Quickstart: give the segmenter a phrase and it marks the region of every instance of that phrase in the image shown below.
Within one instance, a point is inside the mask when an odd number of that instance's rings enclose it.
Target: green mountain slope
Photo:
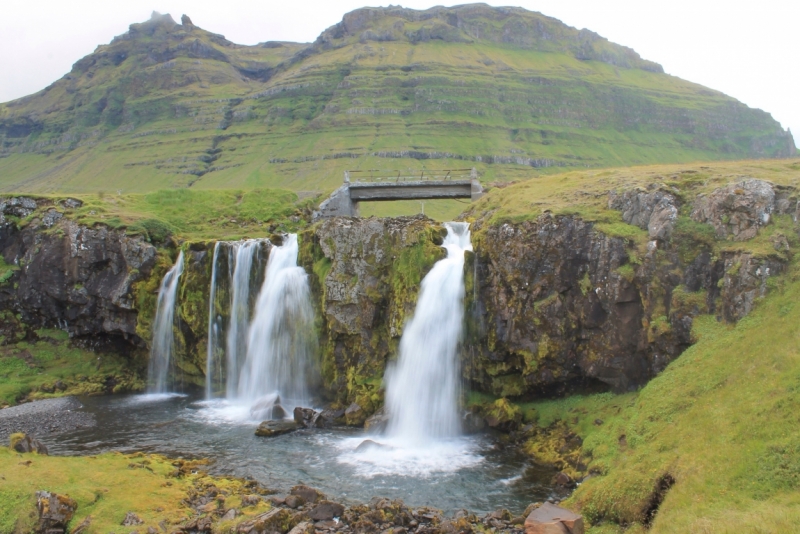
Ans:
[[[270,43],[243,47],[192,25],[187,16],[177,25],[169,15],[156,15],[76,63],[68,75],[36,94],[0,106],[0,190],[51,192],[123,191],[139,192],[168,187],[227,188],[285,187],[298,191],[325,191],[337,186],[345,169],[409,170],[477,166],[486,180],[518,179],[556,168],[795,156],[792,136],[767,114],[710,89],[664,74],[660,66],[587,30],[577,30],[551,18],[517,8],[497,8],[476,4],[418,11],[396,7],[359,9],[344,16],[342,22],[324,31],[314,44]]]

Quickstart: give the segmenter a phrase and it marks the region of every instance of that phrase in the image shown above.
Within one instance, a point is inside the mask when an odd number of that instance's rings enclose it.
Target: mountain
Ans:
[[[555,168],[590,167],[728,159],[787,157],[796,155],[793,139],[768,113],[749,107],[721,93],[663,73],[661,66],[590,31],[574,29],[553,18],[518,8],[499,8],[474,4],[418,11],[399,7],[357,9],[310,44],[269,42],[244,47],[194,25],[185,14],[178,25],[170,15],[157,14],[75,63],[70,73],[38,93],[0,105],[0,190],[41,192],[142,191],[173,187],[224,188],[284,187],[298,191],[325,191],[337,186],[345,169],[411,170],[476,166],[487,181],[526,178]]]

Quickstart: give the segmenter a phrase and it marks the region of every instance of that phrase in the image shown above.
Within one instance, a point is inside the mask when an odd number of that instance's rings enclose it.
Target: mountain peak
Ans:
[[[342,21],[322,33],[315,44],[324,48],[337,48],[357,41],[366,42],[407,41],[413,44],[437,40],[462,43],[487,42],[510,45],[519,48],[544,52],[563,52],[583,61],[599,61],[622,68],[642,69],[653,72],[663,72],[661,65],[641,58],[634,50],[611,42],[590,30],[573,28],[554,18],[516,7],[495,7],[480,3],[448,7],[438,6],[425,10],[416,10],[399,6],[359,8],[344,15]]]

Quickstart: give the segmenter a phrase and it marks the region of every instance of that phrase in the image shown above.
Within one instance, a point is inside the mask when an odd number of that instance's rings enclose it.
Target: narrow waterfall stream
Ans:
[[[216,242],[214,248],[212,260],[212,271],[210,283],[207,344],[206,375],[206,399],[212,399],[215,385],[220,381],[222,375],[221,360],[217,354],[221,327],[220,322],[220,318],[217,313],[216,309],[218,266],[218,262],[220,246],[220,242]]]
[[[176,300],[179,280],[184,268],[184,253],[180,251],[176,263],[167,273],[161,283],[157,301],[156,314],[153,325],[153,334],[148,372],[148,393],[157,394],[170,393],[169,380],[173,365],[174,335],[173,331]]]
[[[398,362],[386,371],[386,408],[390,420],[383,436],[372,436],[376,441],[351,438],[341,444],[340,462],[353,466],[360,475],[368,477],[394,475],[427,477],[433,473],[452,472],[475,466],[484,460],[475,447],[475,442],[460,437],[459,396],[460,374],[458,346],[462,336],[464,311],[464,274],[465,252],[472,249],[468,223],[453,222],[445,224],[447,235],[443,243],[448,255],[436,263],[422,281],[414,316],[406,325],[400,342]]]
[[[395,368],[386,374],[386,405],[389,416],[388,436],[416,444],[439,438],[457,436],[460,432],[460,420],[458,411],[460,374],[457,350],[462,335],[464,307],[464,252],[472,249],[468,223],[445,223],[447,234],[442,246],[447,250],[447,257],[437,262],[423,280],[414,315],[405,327],[400,343],[398,360]]]

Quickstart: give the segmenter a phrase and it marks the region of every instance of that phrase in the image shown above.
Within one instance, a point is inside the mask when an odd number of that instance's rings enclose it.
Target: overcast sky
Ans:
[[[800,145],[800,66],[797,35],[800,18],[800,0],[542,0],[488,1],[491,5],[516,5],[552,16],[572,26],[589,29],[617,43],[632,47],[644,57],[662,64],[667,73],[725,92],[750,106],[766,110],[786,128],[790,127]],[[129,23],[147,20],[152,10],[172,14],[177,21],[184,12],[199,26],[243,45],[272,40],[312,42],[321,31],[341,20],[343,13],[365,5],[365,0],[212,0],[127,0],[123,2],[103,0],[2,0],[0,16],[0,103],[38,91],[68,72],[74,62],[128,29]],[[404,0],[403,5],[421,10],[435,5],[434,1]],[[455,5],[466,2],[447,2],[443,5]]]

